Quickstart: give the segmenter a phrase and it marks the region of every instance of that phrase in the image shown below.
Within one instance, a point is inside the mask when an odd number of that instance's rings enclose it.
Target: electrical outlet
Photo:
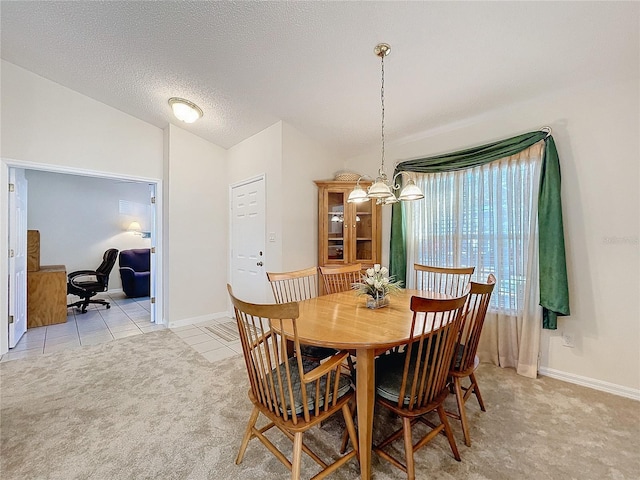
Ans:
[[[563,332],[562,337],[562,342],[563,346],[571,348],[575,348],[574,336],[573,334],[565,332]]]

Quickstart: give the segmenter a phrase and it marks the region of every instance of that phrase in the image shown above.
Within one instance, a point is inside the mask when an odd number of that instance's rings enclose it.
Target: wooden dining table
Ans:
[[[405,289],[390,297],[389,305],[376,309],[366,308],[366,296],[358,296],[355,291],[350,291],[317,297],[299,302],[299,316],[297,322],[298,338],[301,343],[306,344],[355,351],[356,359],[356,391],[357,417],[361,478],[367,480],[371,478],[372,433],[375,398],[375,360],[376,356],[394,347],[408,343],[413,314],[410,308],[410,300],[413,295],[431,298],[451,298],[434,292]],[[290,339],[294,336],[290,322],[285,322],[283,334]]]

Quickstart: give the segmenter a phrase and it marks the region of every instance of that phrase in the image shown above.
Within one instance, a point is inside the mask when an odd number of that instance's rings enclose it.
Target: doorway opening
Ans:
[[[33,183],[42,186],[48,178],[55,178],[57,182],[57,210],[48,218],[39,220],[47,225],[49,236],[40,240],[49,248],[48,259],[52,258],[51,249],[62,243],[69,243],[61,248],[69,259],[70,250],[80,251],[85,244],[86,251],[104,248],[96,243],[112,246],[117,245],[119,249],[148,247],[151,251],[149,312],[151,323],[163,323],[162,307],[161,230],[161,200],[156,193],[161,190],[161,179],[136,177],[86,170],[37,164],[27,162],[1,159],[0,178],[8,179],[12,171],[21,170],[32,176]],[[9,351],[9,314],[12,295],[26,299],[26,292],[11,291],[12,266],[8,260],[0,265],[0,275],[9,279],[9,285],[0,292],[0,303],[7,314],[0,316],[0,355]],[[12,207],[8,201],[0,213],[0,243],[11,249],[10,242]],[[111,187],[113,191],[108,200],[109,206],[105,207],[114,211],[107,215],[95,199],[91,202],[92,189],[108,191]],[[108,292],[121,288],[118,269],[113,270]],[[0,195],[6,199],[10,198],[10,181],[3,181],[0,187]],[[26,204],[29,209],[28,199],[46,201],[41,192],[39,197],[27,187]],[[79,268],[96,268],[104,252],[100,251],[100,257],[93,259],[96,254],[91,253],[92,262]],[[137,189],[138,197],[132,198],[123,193],[121,201],[118,196],[120,191],[131,191]],[[127,231],[130,224],[136,221],[142,227],[140,232]],[[16,282],[14,289],[26,289],[26,285]],[[94,213],[96,218],[87,222],[88,211]],[[64,185],[78,186],[67,193]],[[28,230],[26,219],[20,229]],[[140,199],[142,189],[147,200]],[[38,225],[30,225],[29,229],[38,229]],[[57,220],[61,228],[54,228]],[[68,207],[59,207],[66,203]],[[69,274],[73,268],[67,268]],[[106,238],[99,239],[101,234]],[[97,232],[89,232],[92,228]]]

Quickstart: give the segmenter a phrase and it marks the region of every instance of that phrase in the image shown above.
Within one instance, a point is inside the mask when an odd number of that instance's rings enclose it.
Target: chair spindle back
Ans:
[[[325,294],[337,293],[351,290],[353,289],[352,284],[361,281],[361,272],[362,268],[361,264],[352,264],[354,265],[338,266],[320,266],[319,269],[322,276]]]
[[[452,370],[459,371],[463,371],[471,368],[474,364],[480,337],[491,296],[495,286],[496,280],[494,275],[490,274],[487,279],[487,283],[481,283],[471,282],[470,287],[470,292],[465,306],[463,318],[456,349],[457,355],[452,364]]]
[[[277,273],[271,272],[267,272],[267,276],[271,286],[276,303],[285,303],[295,301],[301,301],[318,296],[318,271],[316,267],[312,267],[296,271]]]
[[[432,403],[446,389],[449,369],[453,355],[468,291],[467,289],[463,296],[451,299],[431,299],[414,296],[411,300],[411,309],[414,313],[412,323],[410,340],[407,344],[402,382],[397,407],[406,409],[410,411],[423,408]]]
[[[421,265],[416,263],[414,264],[415,276],[415,288],[419,290],[427,290],[435,292],[447,294],[457,297],[461,296],[463,292],[469,283],[476,267],[460,267],[452,268]]]

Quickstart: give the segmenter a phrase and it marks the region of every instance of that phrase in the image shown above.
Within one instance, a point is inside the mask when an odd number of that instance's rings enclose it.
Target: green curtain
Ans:
[[[540,304],[543,309],[543,327],[549,329],[557,329],[557,316],[565,316],[570,314],[561,200],[561,180],[559,159],[553,137],[543,130],[524,134],[508,139],[452,153],[402,162],[397,165],[394,174],[400,171],[424,173],[432,173],[461,170],[478,166],[516,154],[544,139],[545,145],[541,169],[538,207],[539,263],[540,287]],[[402,207],[400,202],[392,206],[390,258],[390,272],[397,279],[406,279],[406,241]]]

